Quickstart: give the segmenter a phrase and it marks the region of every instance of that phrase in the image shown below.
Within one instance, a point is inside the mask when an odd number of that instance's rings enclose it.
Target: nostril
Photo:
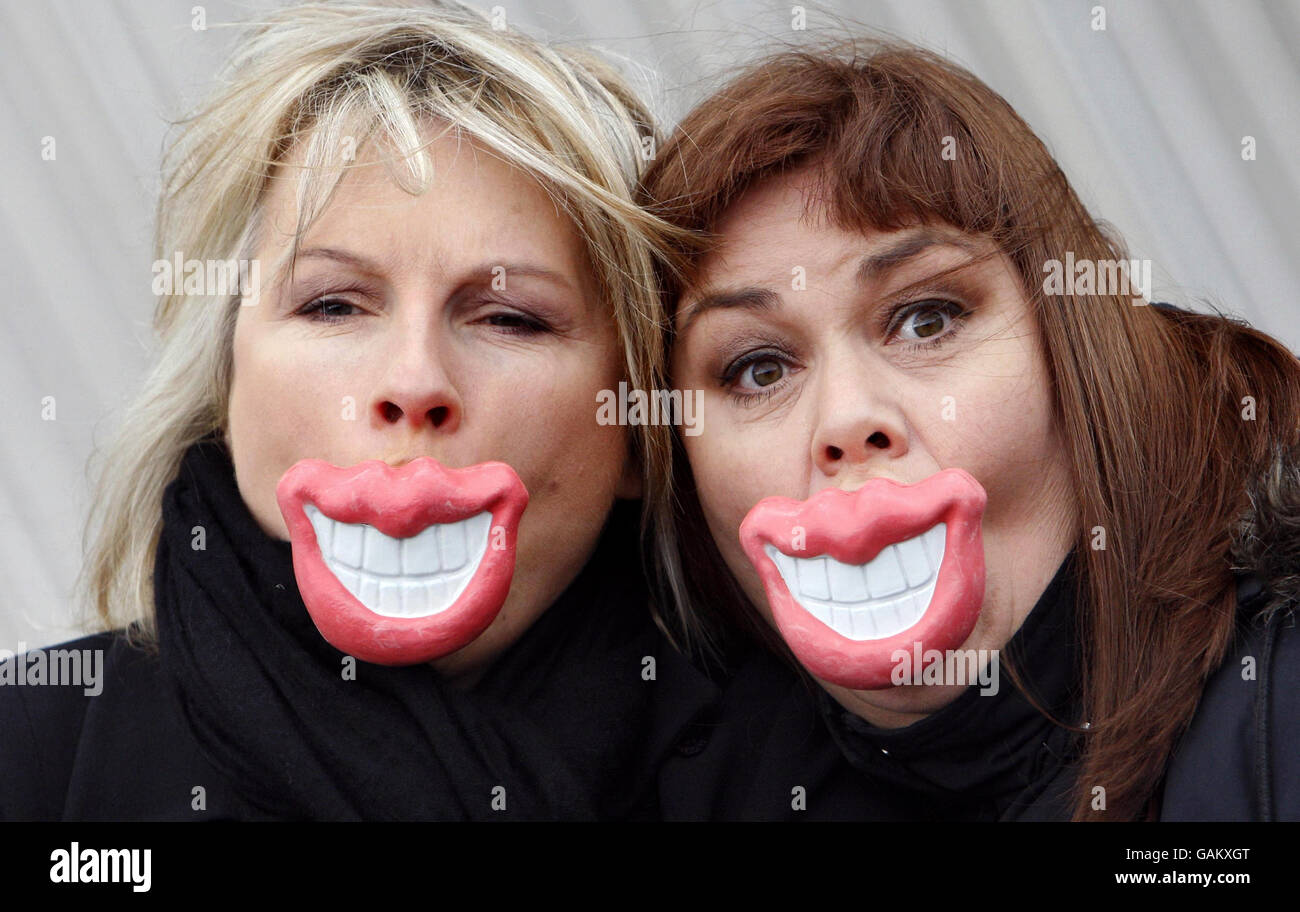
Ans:
[[[386,402],[381,405],[381,412],[384,418],[388,423],[393,424],[397,423],[401,418],[403,414],[402,409],[391,402]]]
[[[843,451],[839,448],[835,446],[827,446],[827,455],[830,460],[837,461],[843,457]]]
[[[889,442],[887,436],[880,432],[875,432],[867,439],[867,443],[881,449],[885,449],[889,446]]]
[[[435,428],[440,427],[447,419],[449,414],[449,410],[445,405],[431,409],[428,414]]]

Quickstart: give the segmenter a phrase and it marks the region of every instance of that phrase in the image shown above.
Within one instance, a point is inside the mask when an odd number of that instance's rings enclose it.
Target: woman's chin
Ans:
[[[967,688],[963,685],[927,684],[906,684],[878,690],[853,690],[816,678],[823,689],[843,707],[871,724],[883,728],[895,728],[912,724],[950,704]]]

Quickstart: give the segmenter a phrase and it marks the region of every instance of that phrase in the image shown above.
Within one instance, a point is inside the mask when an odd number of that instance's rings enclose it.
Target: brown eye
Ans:
[[[904,342],[934,344],[952,334],[963,313],[959,305],[949,301],[934,300],[919,303],[903,310],[903,318],[896,324],[899,338]]]
[[[780,363],[774,360],[766,359],[752,363],[741,378],[750,380],[755,387],[765,387],[777,382],[784,376],[784,368]]]
[[[741,399],[774,392],[785,387],[787,378],[801,368],[793,356],[769,349],[751,350],[733,361],[718,376],[719,384],[728,388],[733,395]]]
[[[942,331],[944,323],[943,318],[937,313],[932,311],[921,315],[912,325],[913,331],[919,338],[926,338],[935,335]]]

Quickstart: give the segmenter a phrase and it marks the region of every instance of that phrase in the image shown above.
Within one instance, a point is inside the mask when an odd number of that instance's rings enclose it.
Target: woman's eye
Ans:
[[[308,317],[317,322],[332,323],[342,322],[360,310],[356,306],[342,299],[332,299],[327,298],[311,301],[297,312]]]
[[[903,310],[904,315],[897,325],[899,338],[904,342],[932,344],[928,341],[951,335],[963,314],[961,307],[953,302],[945,301],[926,301]]]
[[[508,334],[531,335],[544,332],[548,328],[542,322],[526,315],[514,312],[502,312],[489,315],[484,319],[489,325],[500,328]]]
[[[726,369],[721,377],[722,383],[741,395],[757,391],[769,390],[788,374],[788,367],[785,361],[770,354],[760,352],[737,360]]]
[[[780,362],[770,359],[764,359],[752,363],[743,370],[740,376],[742,386],[749,388],[763,388],[779,381],[784,375],[784,367]]]

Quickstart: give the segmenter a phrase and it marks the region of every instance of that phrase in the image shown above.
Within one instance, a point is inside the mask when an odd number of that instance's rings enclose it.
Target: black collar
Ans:
[[[1028,616],[1002,652],[997,694],[982,694],[979,684],[972,684],[954,702],[916,723],[897,729],[878,728],[846,710],[823,691],[818,691],[821,710],[832,736],[850,763],[873,779],[929,805],[938,800],[958,816],[999,817],[1035,799],[1075,753],[1071,732],[1042,715],[1025,697],[1006,672],[1010,663],[1038,702],[1059,720],[1076,724],[1079,645],[1074,623],[1077,588],[1074,552],[1069,553]]]

